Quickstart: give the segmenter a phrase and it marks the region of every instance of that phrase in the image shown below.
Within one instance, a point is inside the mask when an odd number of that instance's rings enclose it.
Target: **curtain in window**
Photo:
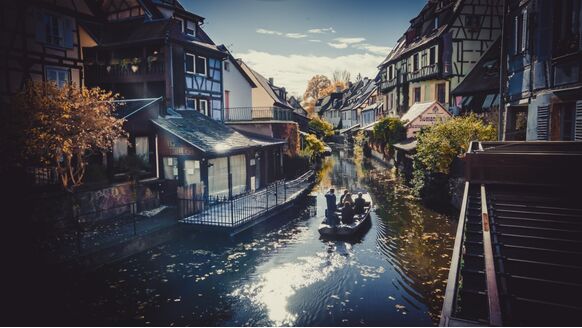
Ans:
[[[221,158],[211,159],[209,161],[210,166],[208,169],[208,183],[209,195],[214,196],[228,196],[228,159],[225,157]]]
[[[146,162],[149,162],[149,142],[148,137],[136,137],[135,140],[135,147],[136,155]]]
[[[164,174],[164,178],[170,180],[177,180],[178,178],[178,163],[177,158],[173,157],[165,157],[163,158]]]
[[[198,184],[200,184],[201,180],[200,179],[200,162],[195,160],[185,160],[184,163],[184,167],[185,185]]]
[[[244,154],[242,155],[230,156],[231,173],[232,175],[232,194],[237,195],[246,191],[246,158]]]
[[[114,141],[113,146],[113,159],[115,160],[119,160],[122,156],[127,156],[128,152],[128,140],[125,138],[119,138]]]

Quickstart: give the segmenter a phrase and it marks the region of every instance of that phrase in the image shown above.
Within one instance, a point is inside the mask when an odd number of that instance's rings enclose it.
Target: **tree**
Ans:
[[[325,97],[331,94],[332,93],[339,91],[343,91],[347,88],[348,84],[346,82],[342,81],[335,81],[329,86],[320,92],[320,97]]]
[[[393,117],[385,117],[376,124],[373,129],[372,134],[374,141],[381,144],[382,149],[387,146],[389,147],[390,152],[393,145],[405,139],[406,133],[406,129],[403,122],[399,118]]]
[[[323,154],[324,150],[324,143],[313,134],[308,134],[305,138],[305,146],[304,150],[309,156],[311,160],[315,160],[316,159]]]
[[[319,138],[324,138],[332,136],[334,133],[332,124],[328,122],[323,119],[317,117],[312,119],[309,123],[309,128],[314,131]]]
[[[335,72],[334,70],[332,77],[332,81],[335,83],[339,82],[343,82],[346,86],[350,81],[351,75],[348,70],[341,70],[343,71],[336,70]]]
[[[323,75],[314,75],[308,82],[307,88],[303,96],[304,100],[308,100],[309,98],[314,99],[320,98],[320,92],[325,89],[331,85],[331,81],[327,77]]]
[[[13,108],[19,111],[19,115],[26,118],[26,122],[21,122],[20,130],[18,139],[21,143],[22,157],[28,164],[55,167],[62,186],[66,190],[71,191],[82,183],[87,163],[85,158],[93,152],[105,152],[110,150],[115,139],[126,136],[123,127],[124,120],[114,117],[113,112],[115,107],[113,101],[118,97],[110,92],[97,88],[78,88],[73,84],[69,84],[59,87],[53,82],[31,82],[26,85],[23,91],[16,95],[12,102]]]

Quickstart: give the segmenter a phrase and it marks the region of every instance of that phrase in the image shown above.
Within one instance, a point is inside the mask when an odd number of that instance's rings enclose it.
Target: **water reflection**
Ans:
[[[436,323],[441,304],[452,245],[451,226],[447,217],[423,208],[402,185],[391,169],[368,161],[353,160],[349,150],[337,151],[324,162],[319,181],[307,203],[284,217],[259,225],[253,230],[231,239],[205,233],[195,233],[186,238],[154,249],[102,270],[80,282],[68,308],[79,317],[78,322],[102,325],[244,325],[258,326],[281,325],[317,326],[344,325],[354,326],[427,325]],[[357,242],[321,240],[317,229],[325,209],[324,193],[332,187],[369,190],[376,206],[369,229]]]

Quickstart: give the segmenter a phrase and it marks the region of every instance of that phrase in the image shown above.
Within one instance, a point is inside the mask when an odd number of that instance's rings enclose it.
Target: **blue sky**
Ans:
[[[427,0],[377,0],[373,1],[339,0],[181,0],[182,4],[189,10],[206,18],[203,28],[217,44],[226,44],[236,57],[240,57],[255,70],[267,77],[274,77],[275,84],[286,87],[293,94],[301,96],[310,77],[316,74],[323,74],[331,77],[334,70],[348,69],[354,77],[359,73],[365,76],[373,76],[376,72],[376,67],[384,58],[389,50],[408,27],[410,19],[416,16]]]

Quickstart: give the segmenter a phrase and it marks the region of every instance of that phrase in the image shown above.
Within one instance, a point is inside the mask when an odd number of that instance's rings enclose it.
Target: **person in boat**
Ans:
[[[354,221],[354,211],[352,207],[352,204],[346,201],[343,206],[341,214],[342,214],[342,223],[347,224],[352,224]]]
[[[351,204],[352,206],[354,205],[354,201],[352,197],[352,194],[348,192],[345,196],[343,200],[343,203],[347,202]]]
[[[358,193],[358,197],[354,202],[354,210],[355,214],[363,214],[365,211],[365,205],[366,201],[363,199],[363,195],[362,192],[360,192]]]
[[[339,203],[339,207],[341,207],[343,205],[345,197],[349,194],[349,190],[346,189],[340,197]]]
[[[336,200],[335,190],[334,188],[330,188],[329,192],[325,194],[326,201],[327,205],[327,220],[330,225],[334,226],[337,224],[336,215],[335,213],[337,209]]]

